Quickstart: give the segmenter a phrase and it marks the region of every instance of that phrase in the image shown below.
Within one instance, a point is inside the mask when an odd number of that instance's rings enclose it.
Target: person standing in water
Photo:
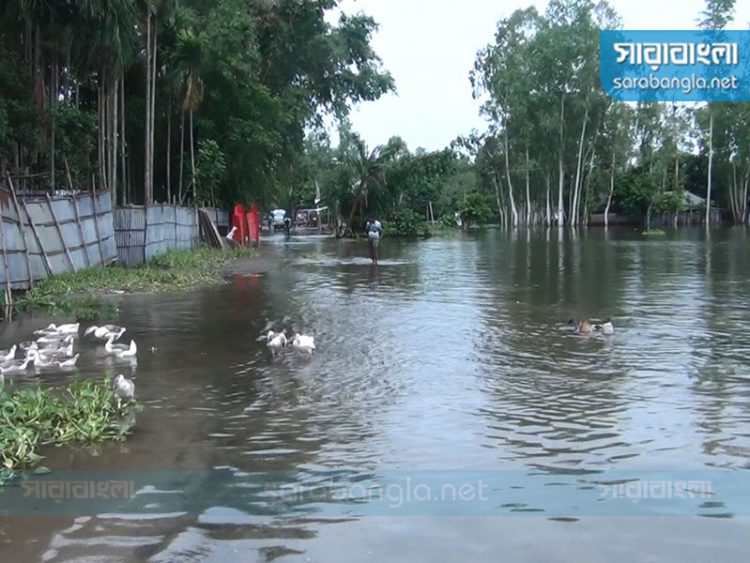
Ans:
[[[378,249],[381,236],[383,229],[382,224],[378,221],[376,217],[371,217],[367,223],[365,228],[367,235],[371,259],[373,264],[377,264],[378,260]]]

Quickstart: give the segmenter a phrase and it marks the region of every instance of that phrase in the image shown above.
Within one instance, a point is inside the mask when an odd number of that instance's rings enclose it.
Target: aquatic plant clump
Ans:
[[[22,389],[9,392],[6,385],[0,387],[0,481],[0,486],[18,475],[20,471],[33,468],[43,459],[39,451],[44,446],[56,446],[71,443],[89,444],[107,441],[123,441],[135,425],[135,413],[142,411],[142,405],[135,402],[125,403],[118,399],[111,385],[111,377],[105,377],[103,381],[77,381],[60,390],[34,389]],[[36,468],[43,471],[47,468]]]
[[[195,287],[216,284],[224,281],[219,272],[220,268],[234,260],[255,256],[255,250],[241,247],[222,251],[206,247],[193,250],[171,250],[140,267],[126,268],[117,266],[91,268],[42,280],[17,301],[18,312],[33,309],[73,312],[78,320],[89,321],[96,319],[100,311],[107,313],[107,304],[96,294],[119,293],[152,293],[183,290]],[[82,296],[77,300],[76,295]]]

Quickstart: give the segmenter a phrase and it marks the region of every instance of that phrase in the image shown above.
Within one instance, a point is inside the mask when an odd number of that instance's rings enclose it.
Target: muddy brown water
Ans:
[[[137,362],[111,361],[97,344],[82,342],[80,366],[66,373],[43,372],[14,377],[14,385],[61,385],[77,377],[100,377],[107,369],[133,378],[143,406],[134,435],[124,444],[47,450],[44,464],[54,471],[35,480],[132,482],[134,497],[126,501],[74,498],[30,500],[16,486],[0,494],[0,558],[4,561],[529,561],[746,561],[750,519],[750,371],[748,365],[750,314],[750,263],[746,230],[684,231],[649,240],[631,230],[593,230],[576,235],[548,232],[506,234],[492,231],[413,243],[384,239],[378,268],[370,266],[365,243],[317,237],[273,237],[263,245],[267,268],[243,268],[226,286],[185,293],[120,298],[121,321],[140,347]],[[258,335],[272,323],[316,336],[317,351],[311,358],[290,351],[274,361]],[[571,317],[612,317],[616,336],[572,336],[565,323]],[[0,328],[0,347],[6,348],[57,318],[24,318]]]

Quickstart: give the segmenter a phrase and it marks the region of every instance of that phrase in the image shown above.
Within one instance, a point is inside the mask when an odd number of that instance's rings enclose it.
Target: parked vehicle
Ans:
[[[284,219],[287,214],[285,210],[281,209],[276,209],[271,212],[272,220],[272,225],[274,232],[275,232],[285,229]]]

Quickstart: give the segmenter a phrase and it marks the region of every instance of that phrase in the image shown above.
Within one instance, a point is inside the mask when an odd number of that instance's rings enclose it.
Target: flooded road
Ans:
[[[181,294],[122,298],[120,321],[139,345],[138,363],[111,363],[96,344],[83,342],[78,369],[69,373],[32,375],[16,384],[62,384],[76,377],[100,377],[106,369],[135,378],[137,398],[145,405],[134,434],[126,443],[79,449],[63,448],[45,452],[50,478],[134,480],[135,499],[94,512],[65,501],[35,514],[14,505],[11,517],[0,518],[0,558],[4,561],[498,561],[746,561],[750,517],[750,337],[750,262],[746,230],[682,231],[649,240],[630,230],[592,231],[577,234],[488,232],[410,243],[384,239],[379,267],[370,266],[365,242],[275,237],[263,247],[275,265],[265,274],[235,277],[228,286]],[[315,336],[317,350],[311,358],[289,351],[275,361],[258,337],[271,324]],[[569,318],[613,318],[615,336],[573,336],[565,324]],[[2,327],[0,348],[25,339],[50,320],[36,317]],[[638,479],[669,488],[670,496],[635,492],[624,485]]]

